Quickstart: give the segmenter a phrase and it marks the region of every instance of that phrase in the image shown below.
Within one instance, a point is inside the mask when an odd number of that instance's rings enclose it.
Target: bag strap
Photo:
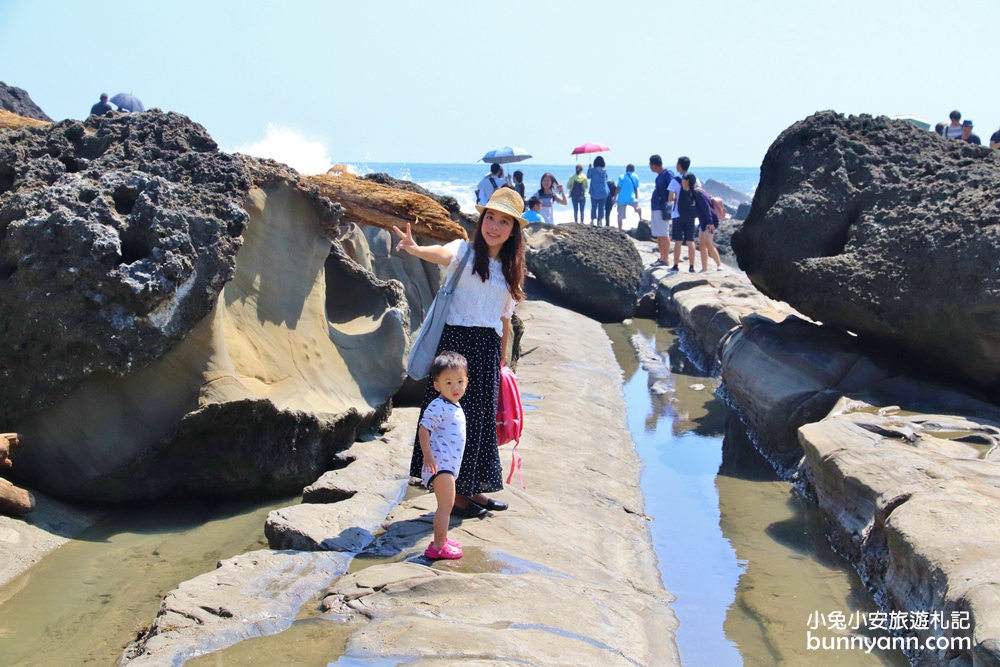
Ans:
[[[445,286],[449,293],[453,293],[464,270],[469,258],[472,253],[472,249],[471,244],[469,244],[464,255],[461,259],[458,267]]]

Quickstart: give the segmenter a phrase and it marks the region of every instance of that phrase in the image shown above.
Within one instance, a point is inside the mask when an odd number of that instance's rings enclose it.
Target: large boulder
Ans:
[[[996,396],[1000,391],[1000,302],[994,297],[1000,290],[1000,202],[1000,163],[995,151],[959,141],[946,141],[907,122],[865,115],[848,117],[824,111],[795,124],[780,135],[765,156],[751,214],[731,241],[741,267],[764,294],[788,302],[805,315],[880,342],[886,350],[907,350],[912,362],[973,382]]]
[[[534,223],[527,226],[527,267],[544,287],[570,308],[604,322],[615,322],[631,317],[635,312],[642,272],[642,263],[638,251],[628,236],[616,229],[574,223],[556,226]]]
[[[382,421],[403,378],[408,326],[403,289],[396,281],[381,281],[349,256],[340,242],[342,209],[291,170],[276,163],[222,153],[202,127],[183,116],[154,111],[0,131],[0,353],[0,419],[20,433],[25,444],[16,472],[36,488],[66,497],[114,501],[175,495],[274,495],[300,489],[328,468],[335,454]]]
[[[0,109],[6,110],[18,115],[38,120],[51,122],[52,120],[31,98],[27,91],[17,87],[9,86],[0,80]]]

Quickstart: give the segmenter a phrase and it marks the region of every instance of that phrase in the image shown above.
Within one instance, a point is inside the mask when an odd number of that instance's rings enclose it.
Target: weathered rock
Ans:
[[[172,495],[272,495],[300,488],[324,471],[335,454],[381,422],[402,379],[408,324],[401,285],[381,281],[349,257],[336,238],[343,209],[317,194],[315,187],[278,163],[220,153],[204,129],[184,117],[155,111],[0,132],[0,170],[8,166],[0,198],[0,224],[6,232],[0,247],[0,331],[9,345],[0,365],[0,410],[29,444],[17,468],[33,486],[62,496],[111,501]]]
[[[616,229],[578,224],[570,224],[555,226],[535,223],[525,227],[528,247],[526,255],[527,267],[544,287],[573,309],[604,322],[620,321],[632,316],[635,311],[641,277],[642,265],[638,252],[628,236]]]
[[[664,266],[645,270],[656,285],[657,316],[666,324],[682,324],[688,354],[704,372],[717,372],[719,364],[719,348],[728,333],[740,324],[742,318],[755,314],[781,319],[797,313],[785,304],[768,299],[753,287],[742,273],[730,270],[693,274],[682,272],[670,274]]]
[[[828,418],[802,427],[798,433],[806,455],[804,469],[807,486],[828,519],[828,529],[836,548],[854,562],[866,583],[890,609],[945,615],[967,614],[965,628],[942,629],[936,624],[903,630],[920,638],[919,649],[909,654],[914,664],[985,665],[996,659],[1000,624],[1000,582],[997,578],[997,552],[1000,547],[1000,457],[994,456],[1000,437],[1000,422],[975,416],[978,408],[975,400],[949,414],[914,414],[892,407],[841,400]],[[928,649],[928,637],[958,637],[971,639],[969,646],[951,651]]]
[[[127,646],[117,664],[137,667],[181,664],[193,657],[222,649],[245,639],[280,632],[291,625],[300,609],[335,578],[345,572],[351,559],[350,555],[326,552],[312,553],[263,551],[246,553],[220,562],[217,570],[185,582],[166,596],[153,623]]]
[[[0,81],[0,109],[8,111],[17,115],[42,121],[52,121],[31,98],[27,91],[17,87],[8,86],[5,82]]]
[[[714,242],[720,254],[725,256],[732,255],[731,240],[732,235],[742,224],[741,220],[730,217],[720,222],[720,223],[714,234]]]
[[[780,322],[758,315],[742,317],[742,326],[723,342],[721,351],[723,380],[742,417],[756,436],[759,448],[779,470],[788,474],[803,455],[797,433],[800,426],[823,419],[843,396],[857,397],[879,396],[878,401],[888,405],[905,397],[893,392],[900,375],[885,359],[875,360],[867,356],[855,338],[840,331],[792,317]],[[907,400],[914,410],[926,405],[929,396],[937,396],[938,406],[959,400],[959,395],[942,387],[925,383],[921,395],[911,390]],[[979,407],[989,411],[989,404],[982,403]]]
[[[994,297],[1000,290],[1000,199],[1000,161],[995,151],[963,142],[948,142],[905,121],[821,112],[791,126],[778,137],[765,156],[751,214],[731,241],[741,266],[759,289],[772,298],[783,300],[811,318],[849,330],[892,350],[907,350],[911,362],[952,377],[972,381],[995,396],[1000,395],[1000,302]]]
[[[723,182],[717,181],[714,179],[709,179],[703,183],[703,187],[710,196],[721,198],[727,207],[738,207],[743,204],[750,204],[752,200],[751,195],[743,192]]]
[[[82,381],[96,374],[124,375],[164,355],[210,312],[223,286],[233,275],[236,255],[248,217],[241,204],[252,183],[238,157],[221,154],[205,130],[181,115],[156,112],[91,119],[86,124],[71,120],[41,128],[10,129],[0,135],[0,338],[7,343],[0,353],[0,421],[8,421],[53,405]]]
[[[639,241],[652,241],[655,239],[652,235],[650,226],[648,221],[643,220],[638,222],[634,230],[628,230],[628,233],[634,238]]]
[[[744,203],[739,205],[734,215],[735,219],[741,221],[746,220],[749,216],[752,208],[751,204]]]

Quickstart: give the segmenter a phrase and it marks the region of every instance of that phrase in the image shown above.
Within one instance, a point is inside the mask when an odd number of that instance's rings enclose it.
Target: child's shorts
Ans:
[[[433,478],[443,473],[450,473],[453,477],[457,478],[460,473],[463,451],[457,453],[457,460],[449,455],[449,451],[439,451],[432,446],[432,450],[439,470],[435,476],[426,471],[422,470],[422,479],[423,483],[428,489],[432,489]]]

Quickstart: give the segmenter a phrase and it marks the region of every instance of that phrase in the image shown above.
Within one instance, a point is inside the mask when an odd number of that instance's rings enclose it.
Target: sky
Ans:
[[[0,0],[0,81],[24,89],[52,119],[83,118],[100,93],[133,92],[148,107],[183,113],[206,128],[222,149],[279,159],[308,174],[338,162],[474,163],[489,150],[507,145],[525,148],[539,164],[570,164],[572,147],[591,141],[608,145],[611,162],[646,164],[651,153],[663,154],[666,164],[682,154],[705,166],[758,167],[773,140],[788,126],[821,109],[850,114],[916,115],[937,123],[954,108],[973,121],[984,142],[1000,127],[1000,86],[995,85],[1000,43],[993,33],[1000,19],[998,0],[968,0],[952,5],[926,0],[731,0],[595,2],[429,0],[381,1],[300,0],[287,4],[270,1]]]

